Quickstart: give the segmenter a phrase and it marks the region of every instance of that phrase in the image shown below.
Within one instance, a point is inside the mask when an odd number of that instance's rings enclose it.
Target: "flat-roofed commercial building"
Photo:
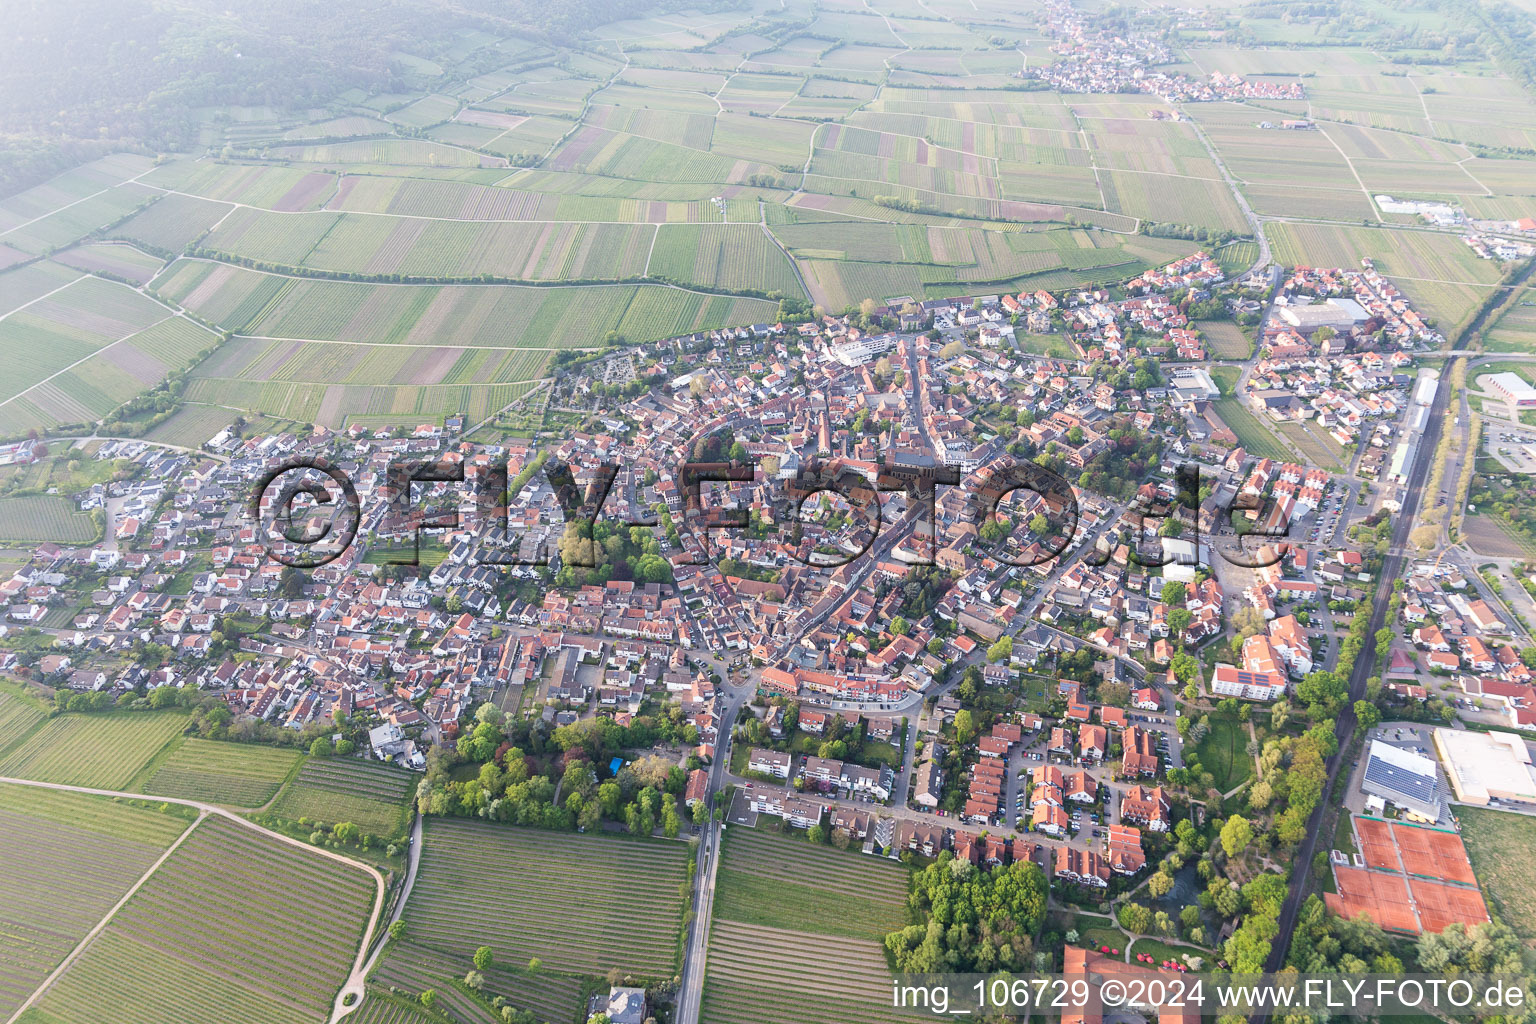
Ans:
[[[1504,401],[1518,408],[1536,408],[1536,388],[1515,372],[1503,372],[1489,375],[1486,387],[1490,392]]]
[[[1491,801],[1536,805],[1536,774],[1529,749],[1521,736],[1507,732],[1486,733],[1438,728],[1434,732],[1435,746],[1457,800],[1464,803],[1487,806]]]

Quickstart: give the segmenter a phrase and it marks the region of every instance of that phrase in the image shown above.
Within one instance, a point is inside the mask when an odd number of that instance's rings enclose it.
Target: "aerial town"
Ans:
[[[670,716],[690,806],[724,793],[723,823],[817,831],[885,857],[955,856],[983,866],[1030,860],[1067,892],[1125,892],[1147,878],[1185,820],[1201,825],[1234,769],[1210,763],[1212,730],[1232,731],[1261,763],[1294,759],[1287,721],[1323,720],[1346,701],[1350,661],[1380,654],[1371,693],[1426,729],[1372,740],[1360,783],[1361,810],[1444,824],[1446,783],[1521,799],[1474,767],[1488,752],[1443,726],[1464,716],[1493,730],[1536,728],[1528,637],[1475,571],[1445,558],[1411,560],[1393,586],[1386,637],[1361,637],[1385,548],[1440,381],[1422,355],[1444,340],[1373,266],[1227,275],[1202,252],[1108,290],[952,297],[672,338],[570,368],[555,385],[560,402],[591,409],[601,430],[491,447],[462,441],[457,417],[407,430],[245,436],[234,422],[193,453],[138,441],[104,442],[92,454],[120,469],[74,500],[106,517],[106,540],[92,548],[45,545],[1,586],[8,607],[1,670],[56,686],[70,708],[167,687],[216,696],[232,715],[308,736],[334,720],[364,723],[368,757],[424,772],[433,747],[458,743],[488,704],[534,732]],[[284,564],[246,506],[252,482],[304,453],[345,468],[361,498],[358,538],[332,562],[302,571]],[[466,485],[428,482],[405,513],[387,500],[389,466],[404,460],[444,460],[475,476],[501,461],[514,483],[503,518],[479,519]],[[1333,470],[1246,451],[1228,418],[1236,414],[1328,436],[1341,456]],[[1076,518],[1064,519],[1060,498],[1019,489],[982,514],[967,491],[1000,465],[1029,461],[1065,475]],[[1429,918],[1382,901],[1381,880],[1335,848],[1339,906],[1410,933]],[[1251,358],[1213,361],[1191,309],[1254,324]],[[1298,795],[1249,799],[1263,843],[1296,844]],[[563,466],[586,497],[597,558],[582,557],[551,468]],[[1454,910],[1436,924],[1488,920],[1476,890],[1453,878]],[[681,468],[691,460],[732,468],[690,499]],[[1033,357],[1018,343],[1029,334],[1059,334],[1071,357]],[[595,396],[603,380],[629,382],[619,402]],[[912,487],[949,470],[962,486]]]
[[[1525,2],[1080,5],[1068,0],[780,0],[779,4],[484,0],[279,5],[36,5],[11,42],[0,199],[0,823],[14,848],[0,892],[0,1023],[206,1024],[875,1024],[960,1017],[1119,1024],[1335,1018],[1523,1021],[1536,992],[1536,336],[1536,23]],[[1341,978],[1489,980],[1481,1006],[1349,1006],[1263,996]],[[1074,1001],[1030,1004],[1042,975]]]

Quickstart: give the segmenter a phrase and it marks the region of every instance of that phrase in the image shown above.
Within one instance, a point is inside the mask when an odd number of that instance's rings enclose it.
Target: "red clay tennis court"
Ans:
[[[1362,913],[1384,929],[1407,934],[1438,933],[1453,922],[1473,926],[1491,920],[1461,839],[1455,832],[1356,815],[1352,825],[1366,868],[1334,863],[1337,894],[1326,894],[1325,901],[1332,911],[1351,918]]]
[[[1476,880],[1461,838],[1457,833],[1393,822],[1391,832],[1401,856],[1404,870],[1409,874],[1475,886]]]
[[[1362,913],[1384,929],[1407,934],[1419,934],[1419,922],[1412,905],[1406,879],[1401,875],[1335,865],[1334,870],[1338,893],[1324,895],[1328,907],[1344,917],[1352,919]]]
[[[1398,872],[1402,867],[1400,863],[1390,823],[1383,820],[1356,816],[1353,821],[1361,853],[1367,865],[1374,869]]]
[[[1426,932],[1438,933],[1451,924],[1460,922],[1470,927],[1488,922],[1490,918],[1481,894],[1478,889],[1419,879],[1410,879],[1409,882],[1422,928]]]

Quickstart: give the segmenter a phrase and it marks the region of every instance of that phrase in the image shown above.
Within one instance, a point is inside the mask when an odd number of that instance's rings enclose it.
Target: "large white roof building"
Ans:
[[[1529,749],[1521,736],[1507,732],[1478,732],[1438,728],[1434,732],[1434,743],[1456,798],[1460,802],[1485,806],[1494,801],[1536,805],[1536,772]]]

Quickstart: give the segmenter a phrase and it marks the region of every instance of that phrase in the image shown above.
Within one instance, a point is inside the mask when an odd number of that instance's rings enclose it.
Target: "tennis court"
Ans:
[[[1394,841],[1390,823],[1379,819],[1356,816],[1353,820],[1358,847],[1368,867],[1378,870],[1400,872],[1402,868],[1397,845]]]
[[[1406,874],[1476,886],[1476,880],[1464,845],[1459,835],[1452,832],[1394,822],[1391,828]]]
[[[1338,893],[1324,896],[1329,908],[1344,917],[1352,919],[1362,913],[1386,930],[1407,934],[1418,934],[1420,930],[1418,918],[1414,911],[1406,879],[1401,875],[1339,865],[1335,865],[1334,870]]]
[[[1333,868],[1337,892],[1324,897],[1331,910],[1350,919],[1362,913],[1384,929],[1407,934],[1437,933],[1454,922],[1473,926],[1491,920],[1460,836],[1450,831],[1357,815],[1351,821],[1364,868],[1335,862]]]
[[[1462,923],[1469,927],[1489,922],[1490,918],[1480,890],[1473,888],[1414,878],[1409,881],[1421,926],[1424,932],[1439,933],[1452,923]]]

